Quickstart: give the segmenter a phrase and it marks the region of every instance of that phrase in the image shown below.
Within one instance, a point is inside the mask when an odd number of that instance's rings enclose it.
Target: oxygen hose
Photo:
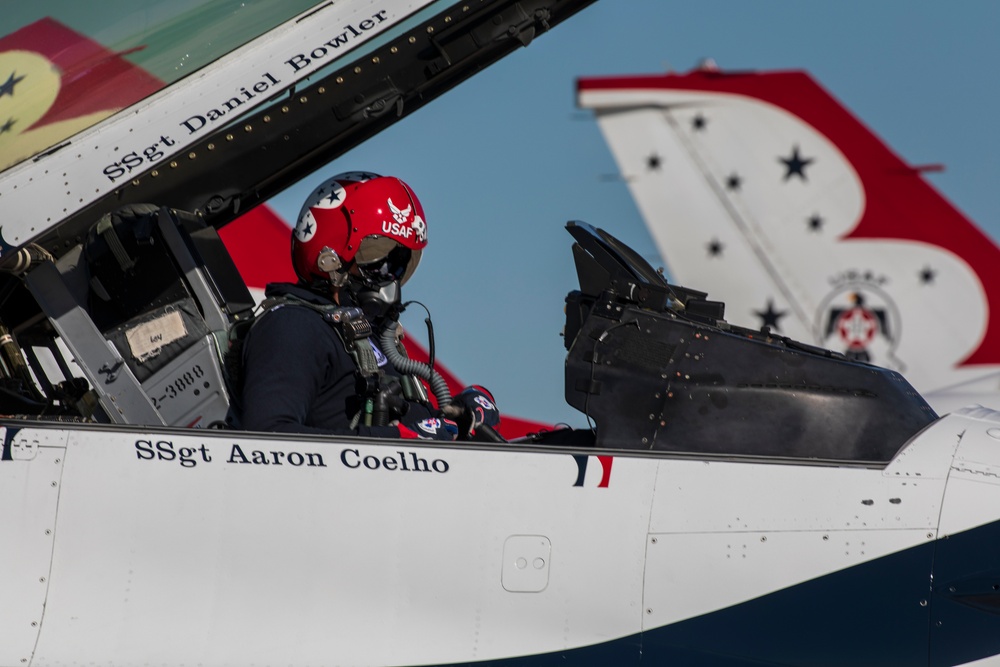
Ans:
[[[391,319],[386,324],[380,338],[382,350],[398,372],[408,375],[413,375],[426,380],[429,384],[438,402],[439,407],[443,407],[451,402],[452,398],[447,383],[444,378],[427,364],[410,359],[401,354],[397,348],[396,333],[398,326],[398,321]]]

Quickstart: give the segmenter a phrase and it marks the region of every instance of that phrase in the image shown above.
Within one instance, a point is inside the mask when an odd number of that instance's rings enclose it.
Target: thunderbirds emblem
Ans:
[[[410,224],[415,231],[418,239],[421,243],[426,242],[427,238],[426,233],[426,224],[418,214]]]
[[[904,366],[894,355],[899,336],[899,318],[896,306],[883,291],[871,285],[844,285],[827,298],[818,315],[819,344],[844,353],[849,359],[876,364],[902,371]]]

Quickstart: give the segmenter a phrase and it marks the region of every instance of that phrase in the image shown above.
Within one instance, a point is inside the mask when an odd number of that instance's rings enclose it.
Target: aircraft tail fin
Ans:
[[[1000,252],[994,242],[924,180],[923,171],[940,168],[910,166],[804,71],[725,72],[709,67],[682,74],[582,78],[577,81],[578,105],[592,110],[673,280],[705,291],[727,303],[727,319],[744,326],[765,326],[777,333],[840,351],[855,359],[899,370],[926,395],[949,391],[997,371],[1000,360],[1000,322],[989,321],[993,304],[1000,306]],[[1000,398],[1000,384],[991,392]]]

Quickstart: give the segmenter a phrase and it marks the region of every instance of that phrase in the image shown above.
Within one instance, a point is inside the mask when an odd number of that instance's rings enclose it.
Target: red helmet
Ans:
[[[302,207],[291,240],[292,262],[297,275],[303,281],[311,283],[317,280],[331,281],[336,285],[343,285],[352,263],[356,263],[363,272],[391,277],[401,284],[405,283],[415,270],[427,241],[427,228],[421,205],[412,190],[401,179],[364,172],[347,172],[328,179],[313,191]]]

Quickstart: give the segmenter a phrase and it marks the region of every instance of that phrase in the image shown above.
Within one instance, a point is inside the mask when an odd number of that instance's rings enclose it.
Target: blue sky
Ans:
[[[404,299],[419,299],[432,310],[438,357],[465,381],[490,387],[504,412],[545,421],[585,425],[585,417],[565,403],[563,391],[563,306],[566,293],[577,287],[565,221],[578,218],[609,230],[659,266],[659,259],[592,117],[575,108],[574,83],[577,76],[687,71],[709,56],[724,69],[807,69],[910,164],[943,163],[947,169],[928,178],[942,193],[996,239],[1000,238],[1000,81],[1000,1],[966,0],[951,3],[909,0],[819,2],[711,0],[681,3],[664,0],[599,0],[596,4],[275,198],[270,204],[287,220],[294,220],[305,197],[323,179],[340,171],[365,170],[401,177],[414,188],[424,207],[429,229],[429,245],[416,276],[404,287]],[[403,315],[403,323],[419,339],[426,340],[423,311],[415,308]]]

